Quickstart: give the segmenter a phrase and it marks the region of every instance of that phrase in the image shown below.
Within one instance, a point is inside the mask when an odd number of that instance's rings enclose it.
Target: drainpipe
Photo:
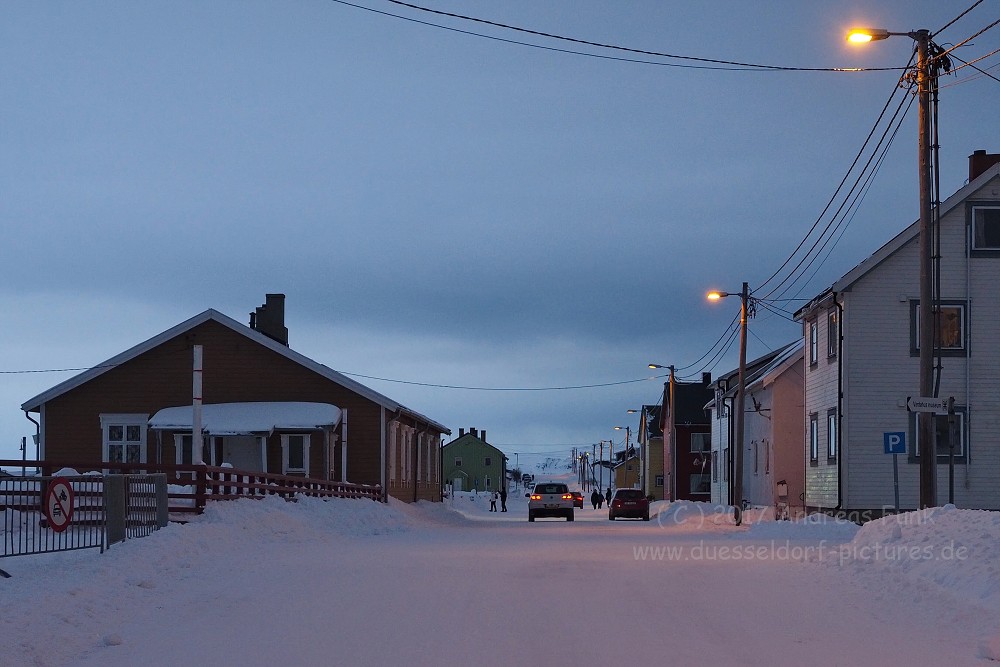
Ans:
[[[386,474],[387,460],[386,426],[385,409],[384,405],[380,407],[380,483],[382,491],[382,500],[384,503],[387,499]]]
[[[36,464],[39,457],[39,448],[41,443],[40,434],[40,423],[30,416],[29,412],[25,409],[24,413],[26,418],[35,425],[35,431],[34,442],[36,449],[35,460],[36,458]],[[23,454],[26,458],[26,447]],[[24,471],[22,468],[22,476],[24,476]]]
[[[347,483],[347,458],[348,436],[348,412],[346,408],[342,408],[342,440],[341,463],[341,483]]]
[[[837,487],[838,493],[836,510],[841,510],[843,503],[844,465],[844,451],[842,447],[843,439],[843,422],[844,418],[843,407],[844,398],[843,383],[843,331],[844,325],[843,316],[844,310],[836,292],[833,292],[833,300],[838,312],[838,338],[837,342],[838,352],[837,405],[837,454],[838,482]]]

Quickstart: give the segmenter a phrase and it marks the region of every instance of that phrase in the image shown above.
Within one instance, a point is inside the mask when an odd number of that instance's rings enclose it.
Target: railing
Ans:
[[[229,500],[239,498],[258,498],[268,495],[277,495],[290,499],[299,494],[315,497],[364,498],[384,502],[386,497],[381,486],[347,483],[214,466],[109,462],[41,461],[0,460],[0,468],[19,471],[24,464],[30,469],[38,468],[46,476],[64,469],[72,469],[80,472],[96,470],[112,473],[129,474],[161,473],[167,475],[167,506],[173,518],[192,513],[201,513],[209,500]]]

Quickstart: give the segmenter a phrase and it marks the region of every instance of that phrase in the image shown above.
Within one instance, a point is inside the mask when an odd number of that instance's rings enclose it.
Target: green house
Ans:
[[[486,430],[480,431],[471,427],[468,432],[460,427],[459,437],[444,445],[441,450],[442,460],[442,479],[445,484],[451,484],[454,491],[475,491],[488,492],[501,489],[506,479],[506,457],[500,450],[486,442]]]

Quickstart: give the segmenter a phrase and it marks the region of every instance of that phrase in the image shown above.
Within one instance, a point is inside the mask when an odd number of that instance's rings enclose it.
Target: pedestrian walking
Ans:
[[[496,491],[491,493],[490,500],[490,507],[489,511],[493,512],[497,512],[497,503],[498,495]]]
[[[605,494],[606,501],[609,507],[610,508],[612,497],[612,491],[610,486],[608,486],[606,492],[606,496]]]
[[[599,502],[603,501],[603,497],[595,488],[591,495],[591,502],[593,506],[594,510],[597,510],[599,506]]]
[[[507,491],[506,484],[500,491],[499,495],[501,504],[501,512],[507,512],[507,508],[506,504],[508,492]]]

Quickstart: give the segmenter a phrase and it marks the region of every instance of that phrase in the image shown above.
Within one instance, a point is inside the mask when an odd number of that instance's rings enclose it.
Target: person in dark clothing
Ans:
[[[507,508],[506,503],[508,493],[506,486],[503,486],[500,491],[501,512],[507,512]]]
[[[608,486],[606,492],[606,501],[609,507],[610,508],[612,497],[612,491],[610,487],[611,486]]]
[[[597,510],[599,506],[599,501],[603,501],[603,497],[595,488],[591,495],[591,502],[593,506],[594,510]]]

